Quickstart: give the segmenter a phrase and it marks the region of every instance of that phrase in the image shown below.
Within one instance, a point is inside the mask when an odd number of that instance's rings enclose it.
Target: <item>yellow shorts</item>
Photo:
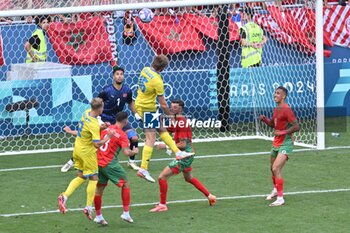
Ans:
[[[139,115],[142,119],[143,122],[144,117],[144,113],[147,112],[156,112],[157,110],[157,108],[146,108],[139,106],[135,105],[135,110]]]
[[[85,153],[81,155],[80,153],[75,153],[77,152],[73,151],[73,159],[75,168],[83,172],[83,176],[84,176],[88,177],[92,175],[98,174],[98,167],[97,156],[96,152]]]

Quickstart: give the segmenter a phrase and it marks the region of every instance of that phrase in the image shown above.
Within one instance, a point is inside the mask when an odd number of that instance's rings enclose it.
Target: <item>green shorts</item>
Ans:
[[[282,145],[278,148],[276,147],[272,147],[271,153],[270,155],[275,158],[276,158],[279,153],[284,154],[288,155],[289,157],[293,150],[293,145]]]
[[[99,165],[98,174],[98,179],[99,177],[98,185],[107,185],[108,181],[109,180],[119,187],[121,187],[128,181],[126,173],[124,169],[119,163],[118,161],[113,161],[105,167],[100,167]]]
[[[168,164],[168,166],[172,171],[174,174],[178,174],[182,172],[187,172],[192,171],[192,166],[191,166],[194,159],[194,155],[191,155],[193,156],[180,160],[174,160]]]

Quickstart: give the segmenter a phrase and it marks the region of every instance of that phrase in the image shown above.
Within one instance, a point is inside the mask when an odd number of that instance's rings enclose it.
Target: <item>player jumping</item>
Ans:
[[[209,192],[206,188],[197,178],[193,177],[192,172],[192,163],[194,159],[194,155],[190,156],[181,160],[174,160],[168,164],[160,174],[158,180],[160,191],[160,203],[150,210],[150,212],[163,212],[168,210],[166,203],[168,187],[168,179],[172,176],[176,175],[182,172],[184,177],[185,181],[193,185],[207,197],[210,205],[215,205],[216,201],[216,197]],[[176,144],[176,146],[180,149],[190,153],[195,151],[192,144],[192,132],[190,127],[186,123],[186,119],[183,115],[184,102],[181,100],[173,100],[171,104],[171,110],[175,117],[173,120],[177,124],[172,124],[168,129],[168,131],[174,133],[174,137]],[[167,148],[165,144],[159,144],[158,147],[159,149],[163,149]],[[173,125],[177,125],[174,128]]]
[[[261,114],[260,118],[265,124],[275,129],[274,132],[274,139],[271,154],[270,160],[272,176],[272,179],[274,187],[270,195],[266,196],[266,200],[271,200],[277,196],[277,200],[270,204],[269,206],[279,206],[284,205],[285,201],[283,197],[283,190],[284,180],[282,176],[282,169],[286,163],[293,149],[294,139],[292,133],[299,131],[300,127],[298,122],[295,116],[293,111],[285,101],[288,91],[285,87],[281,86],[275,90],[274,95],[274,100],[277,104],[277,107],[274,109],[272,119],[270,120],[265,116]]]
[[[137,113],[135,116],[138,119],[143,119],[144,113],[147,112],[157,112],[156,102],[157,96],[161,108],[166,115],[170,115],[171,113],[164,96],[164,86],[162,76],[159,74],[168,66],[169,62],[168,58],[164,55],[157,55],[154,59],[150,67],[144,67],[138,81],[138,86],[139,84],[137,95],[135,102],[135,109]],[[156,181],[151,176],[148,170],[148,165],[151,158],[156,138],[156,129],[148,128],[144,128],[146,138],[142,153],[141,169],[137,173],[138,176],[145,179],[150,182],[154,183]],[[161,140],[173,151],[178,159],[181,159],[193,155],[194,153],[185,152],[180,150],[172,139],[166,129],[161,126],[157,131],[159,132]]]

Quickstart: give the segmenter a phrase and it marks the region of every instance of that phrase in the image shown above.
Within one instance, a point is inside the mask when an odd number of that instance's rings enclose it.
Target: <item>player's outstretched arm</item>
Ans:
[[[69,126],[65,126],[63,129],[65,132],[74,136],[77,136],[78,131],[76,130],[72,130]]]
[[[104,137],[105,138],[96,142],[93,142],[94,147],[97,148],[98,148],[103,145],[109,140],[117,134],[115,130],[111,129],[107,129],[108,131],[107,135]]]
[[[270,119],[263,115],[260,115],[260,120],[264,122],[264,123],[270,127],[272,127],[273,129],[274,125],[274,122]]]

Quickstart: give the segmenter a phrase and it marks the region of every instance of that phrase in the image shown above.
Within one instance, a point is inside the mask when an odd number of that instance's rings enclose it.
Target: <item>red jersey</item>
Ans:
[[[112,126],[107,127],[116,131],[116,136],[113,137],[109,140],[102,146],[98,148],[97,156],[98,160],[98,166],[102,167],[106,167],[114,158],[115,160],[115,155],[118,151],[119,149],[128,148],[129,146],[128,138],[126,134],[122,129],[115,125],[110,125]],[[107,134],[107,129],[102,131],[101,132],[101,139],[103,139]]]
[[[168,131],[174,133],[174,139],[176,143],[180,143],[180,139],[186,139],[186,147],[185,151],[190,152],[192,152],[192,131],[190,127],[187,123],[187,121],[185,117],[181,116],[175,118],[175,121],[173,121],[168,129]]]
[[[274,129],[279,130],[284,130],[288,129],[291,125],[295,123],[297,120],[292,109],[291,109],[287,103],[285,103],[281,106],[279,106],[275,108],[273,113],[272,120],[274,123]],[[273,146],[279,148],[282,144],[287,143],[291,143],[295,140],[294,139],[291,134],[287,134],[289,135],[274,136]]]

